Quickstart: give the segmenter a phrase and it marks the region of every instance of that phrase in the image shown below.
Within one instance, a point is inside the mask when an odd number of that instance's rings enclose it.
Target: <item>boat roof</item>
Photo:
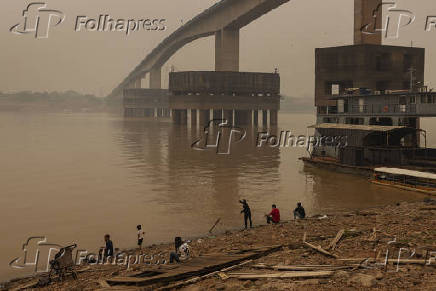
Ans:
[[[436,180],[436,174],[411,170],[398,168],[393,168],[381,167],[379,168],[375,168],[374,170],[375,172],[379,172],[391,174],[398,175],[410,176],[419,178],[432,179]]]
[[[405,129],[409,127],[401,126],[390,126],[368,125],[360,125],[348,124],[326,123],[320,123],[322,124],[318,124],[310,126],[307,128],[326,129],[341,129],[356,130],[369,131],[388,132],[393,130],[404,129]]]

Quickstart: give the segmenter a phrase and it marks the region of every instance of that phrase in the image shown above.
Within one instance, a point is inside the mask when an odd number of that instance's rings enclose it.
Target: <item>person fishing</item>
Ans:
[[[239,201],[243,206],[243,208],[241,212],[239,213],[244,213],[244,217],[245,229],[247,229],[247,223],[249,219],[250,224],[250,228],[254,227],[252,225],[251,211],[249,206],[246,200],[244,199]]]
[[[280,212],[276,205],[274,203],[272,206],[272,209],[270,213],[265,215],[267,219],[267,223],[270,224],[272,222],[274,224],[278,224],[280,221]]]
[[[296,207],[293,213],[294,215],[294,220],[297,219],[304,219],[306,216],[305,209],[303,208],[301,203],[299,203],[301,202],[297,203],[297,209]]]

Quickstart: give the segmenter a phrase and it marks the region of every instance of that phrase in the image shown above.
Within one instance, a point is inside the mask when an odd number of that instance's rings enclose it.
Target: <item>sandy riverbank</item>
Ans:
[[[272,253],[240,268],[227,273],[225,275],[252,274],[252,279],[235,278],[223,279],[215,276],[181,287],[182,290],[288,290],[301,289],[310,290],[315,289],[330,290],[335,289],[344,290],[368,288],[377,288],[381,290],[394,289],[435,290],[436,283],[436,200],[427,200],[423,202],[405,203],[344,213],[328,214],[326,218],[313,217],[305,220],[288,222],[277,225],[260,226],[246,231],[234,231],[208,238],[196,239],[191,243],[195,258],[206,254],[226,253],[236,250],[245,250],[276,245],[284,245],[280,251]],[[104,289],[102,281],[118,276],[128,276],[134,273],[150,270],[149,266],[141,264],[126,270],[125,266],[100,265],[91,267],[80,273],[77,282],[70,278],[63,282],[56,282],[42,289],[49,290],[87,290]],[[377,264],[365,262],[358,268],[336,271],[331,275],[322,278],[304,279],[268,278],[257,279],[255,275],[276,274],[280,272],[273,266],[282,265],[290,266],[301,265],[331,265],[358,264],[363,260],[349,261],[342,261],[351,258],[377,258]],[[391,259],[398,259],[399,251],[402,247],[401,259],[413,259],[427,263],[397,265],[393,263],[387,265],[383,264],[388,248]],[[144,252],[148,254],[167,254],[174,249],[171,243],[147,247]],[[303,244],[303,237],[306,232],[306,241],[327,250],[337,258],[325,255]],[[329,249],[330,243],[341,229],[345,230],[344,234],[334,250]],[[6,284],[8,288],[23,286],[35,279],[25,279]],[[118,286],[106,290],[127,290],[136,287]],[[253,267],[260,264],[273,267],[261,269]],[[161,286],[153,285],[141,290],[153,290]]]

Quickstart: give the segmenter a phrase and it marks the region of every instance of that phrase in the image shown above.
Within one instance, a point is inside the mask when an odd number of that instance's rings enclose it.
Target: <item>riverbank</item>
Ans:
[[[191,244],[195,258],[215,254],[224,254],[236,251],[244,251],[279,245],[283,247],[234,270],[220,273],[221,276],[213,276],[180,287],[184,290],[270,290],[316,289],[329,290],[335,289],[346,290],[375,287],[381,290],[396,289],[434,290],[436,286],[436,201],[428,199],[424,202],[406,203],[344,213],[334,213],[298,221],[292,221],[274,225],[259,226],[245,231],[227,232],[223,234],[194,240]],[[144,264],[137,264],[126,270],[126,266],[109,265],[82,266],[78,275],[79,279],[75,281],[70,278],[61,283],[53,283],[42,290],[93,290],[98,289],[115,290],[114,286],[106,285],[108,280],[117,277],[126,277],[143,273],[153,268]],[[312,265],[311,269],[324,268],[320,266],[347,266],[342,270],[336,270],[330,274],[308,279],[277,278],[277,274],[282,273],[278,265],[285,266],[291,269],[298,265]],[[167,254],[174,249],[172,244],[148,246],[143,253],[150,255]],[[6,285],[9,289],[34,283],[36,279],[24,279]],[[334,248],[329,247],[340,230],[345,230]],[[120,284],[116,286],[116,290],[127,290],[135,287]],[[387,265],[383,263],[388,249],[391,262]],[[322,247],[328,254],[313,249],[309,245]],[[401,250],[401,266],[395,263]],[[158,289],[159,283],[144,287]],[[372,263],[373,259],[377,259],[377,264]],[[308,244],[303,243],[303,236]],[[157,271],[159,266],[152,269]],[[172,281],[170,285],[178,283]]]

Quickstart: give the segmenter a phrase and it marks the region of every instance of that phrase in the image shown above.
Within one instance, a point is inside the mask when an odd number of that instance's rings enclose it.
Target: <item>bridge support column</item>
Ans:
[[[266,110],[262,110],[262,123],[263,127],[266,127],[264,128],[268,127],[268,111]]]
[[[196,109],[192,109],[190,110],[191,116],[191,127],[196,127],[197,123],[197,111]]]
[[[254,126],[255,126],[257,127],[259,123],[258,122],[258,110],[254,110],[253,113],[253,122]]]
[[[277,110],[270,110],[270,126],[276,126],[278,123],[278,114]]]
[[[235,110],[235,125],[249,125],[249,127],[252,123],[252,112],[249,110]]]
[[[224,110],[223,113],[223,118],[227,120],[227,122],[231,127],[233,124],[233,110]]]
[[[141,88],[142,84],[141,86],[141,80],[143,79],[139,78],[135,80],[134,84],[134,88]]]
[[[239,71],[239,30],[231,30],[223,29],[216,32],[215,35],[215,71]]]
[[[161,67],[156,67],[158,68],[153,68],[150,72],[150,79],[149,77],[150,85],[150,89],[161,89]]]
[[[199,113],[199,125],[203,127],[207,125],[207,124],[210,120],[210,110],[200,110]]]

